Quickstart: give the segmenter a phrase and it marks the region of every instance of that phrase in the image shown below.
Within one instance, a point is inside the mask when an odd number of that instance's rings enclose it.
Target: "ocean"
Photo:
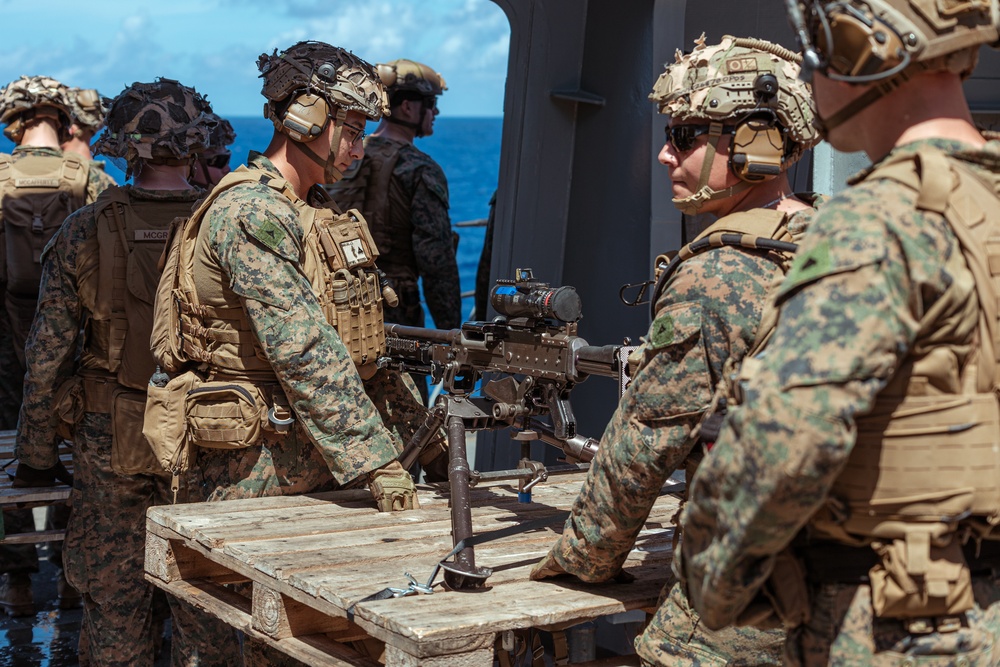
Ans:
[[[450,215],[452,223],[483,219],[488,216],[488,204],[498,181],[502,118],[458,118],[438,117],[435,122],[435,133],[429,137],[417,139],[415,145],[433,157],[442,167],[448,179],[450,200]],[[471,294],[463,299],[463,311],[468,315],[474,306],[471,293],[474,289],[476,272],[485,234],[485,227],[464,227],[456,229],[460,236],[457,258],[462,292]],[[250,150],[263,150],[269,142],[274,126],[265,118],[231,117],[230,121],[238,135],[232,147],[232,168],[244,163]],[[106,164],[106,171],[119,183],[123,182],[123,170],[99,156]],[[0,136],[0,152],[9,152],[14,146],[6,137]],[[369,122],[368,131],[374,131],[376,125]],[[432,319],[427,315],[427,325],[431,326]]]

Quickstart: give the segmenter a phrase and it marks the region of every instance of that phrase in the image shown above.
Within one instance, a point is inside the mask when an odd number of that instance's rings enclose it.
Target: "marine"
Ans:
[[[336,181],[353,160],[363,156],[362,136],[366,119],[378,119],[387,109],[385,91],[372,66],[347,51],[321,42],[299,42],[282,51],[259,56],[266,114],[276,128],[265,153],[251,153],[249,163],[228,174],[175,231],[156,298],[152,347],[161,371],[152,375],[143,430],[161,464],[172,472],[180,487],[178,500],[195,502],[305,493],[354,485],[368,486],[380,511],[399,511],[419,507],[412,479],[395,458],[428,414],[408,379],[374,365],[385,340],[380,304],[392,295],[379,281],[374,262],[378,255],[363,218],[355,212],[341,213],[319,185]],[[269,662],[273,657],[263,643],[247,639],[243,649],[248,660]]]
[[[819,138],[812,126],[813,110],[809,87],[797,80],[800,58],[788,49],[762,40],[724,36],[719,44],[707,45],[703,35],[690,53],[667,65],[649,97],[668,118],[665,142],[658,159],[668,167],[675,206],[688,215],[705,214],[716,218],[668,264],[659,259],[651,326],[641,346],[630,359],[634,376],[603,436],[595,458],[562,533],[546,557],[532,569],[532,580],[571,574],[586,582],[605,582],[622,576],[622,567],[663,486],[675,470],[684,469],[689,480],[705,454],[707,442],[697,435],[727,368],[735,367],[768,331],[764,318],[767,295],[781,280],[812,212],[813,197],[793,193],[786,172]],[[776,626],[705,629],[672,575],[665,585],[658,610],[634,646],[644,665],[779,665],[784,635]],[[722,234],[738,235],[742,243],[721,243]]]
[[[45,245],[68,214],[86,203],[90,203],[113,182],[104,172],[91,166],[88,160],[62,150],[60,145],[69,140],[73,115],[69,89],[54,79],[42,76],[22,76],[0,90],[0,122],[5,123],[4,134],[17,145],[12,154],[0,154],[0,213],[3,241],[0,245],[0,291],[3,305],[0,314],[0,428],[15,429],[22,396],[22,382],[25,370],[24,352],[26,337],[36,310],[41,272],[40,256]],[[0,546],[0,570],[4,575],[0,588],[0,604],[9,615],[26,616],[35,613],[29,573],[39,571],[35,545]],[[7,534],[31,531],[33,527],[31,511],[7,511],[5,518]],[[61,604],[69,608],[79,604],[78,595],[60,578]],[[65,509],[55,511],[58,527],[65,519]],[[56,549],[52,559],[60,567],[61,550]],[[60,472],[61,481],[70,482],[69,473]]]
[[[773,607],[789,630],[783,658],[786,665],[996,665],[1000,660],[1000,535],[1000,477],[997,337],[996,253],[989,240],[1000,233],[1000,143],[985,140],[975,127],[961,84],[976,66],[980,44],[997,42],[998,2],[926,4],[909,0],[853,0],[829,4],[791,0],[785,5],[803,53],[802,78],[812,81],[817,107],[817,125],[836,150],[865,152],[874,162],[818,211],[775,298],[777,325],[762,352],[745,360],[733,384],[733,402],[714,447],[695,475],[682,522],[684,537],[675,567],[693,605],[708,628],[720,628],[754,616],[756,608]]]
[[[368,221],[380,253],[379,267],[388,275],[400,300],[399,306],[386,308],[386,321],[413,326],[424,326],[425,318],[420,302],[419,280],[427,306],[436,327],[442,329],[456,328],[464,321],[456,256],[456,236],[450,225],[447,178],[438,163],[414,145],[414,139],[432,135],[438,112],[437,99],[448,88],[443,76],[424,64],[404,58],[377,65],[378,73],[388,92],[391,113],[384,116],[376,130],[365,141],[365,156],[350,166],[342,179],[327,189],[341,207],[359,209]]]
[[[58,446],[65,435],[75,441],[73,510],[66,533],[65,558],[67,578],[84,596],[81,663],[104,666],[153,664],[154,655],[153,586],[144,580],[145,510],[152,505],[171,503],[170,476],[161,469],[141,433],[146,387],[155,365],[148,344],[152,320],[152,298],[160,276],[157,266],[172,219],[186,215],[205,191],[190,186],[186,179],[193,155],[208,146],[213,124],[209,102],[194,90],[170,79],[133,84],[111,101],[107,130],[94,146],[99,153],[126,162],[131,185],[106,189],[94,202],[69,215],[44,252],[39,311],[28,337],[26,378],[16,446],[19,478],[34,486],[58,474]],[[240,657],[236,635],[217,619],[197,617],[189,605],[171,600],[174,616],[172,639],[172,664],[229,665]]]

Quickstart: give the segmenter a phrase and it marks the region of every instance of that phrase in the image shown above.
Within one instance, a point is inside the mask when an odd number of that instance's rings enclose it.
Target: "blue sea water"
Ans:
[[[486,218],[488,214],[488,202],[496,186],[498,179],[502,118],[458,118],[438,117],[435,122],[435,132],[431,137],[416,139],[416,146],[433,157],[442,167],[448,179],[450,199],[450,215],[453,223]],[[233,168],[245,162],[250,150],[263,150],[268,144],[273,128],[269,121],[261,117],[229,118],[237,134],[236,141],[231,147]],[[474,291],[476,270],[484,239],[485,227],[457,228],[460,238],[457,258],[462,292]],[[123,182],[124,174],[115,164],[98,157],[106,163],[106,171],[119,183]],[[14,145],[4,137],[0,137],[0,152],[9,152]],[[466,315],[472,310],[472,296],[463,299],[463,309]],[[374,131],[375,125],[370,123],[367,130]],[[432,321],[428,315],[428,327]]]

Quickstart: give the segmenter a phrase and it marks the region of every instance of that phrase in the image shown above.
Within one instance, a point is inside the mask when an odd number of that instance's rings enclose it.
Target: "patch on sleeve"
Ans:
[[[278,225],[269,219],[263,219],[258,223],[256,227],[251,229],[251,232],[254,236],[268,247],[276,251],[286,236],[286,232]]]
[[[850,229],[840,231],[832,235],[825,235],[800,250],[788,272],[778,288],[778,299],[785,297],[801,287],[826,277],[855,271],[863,267],[879,263],[885,259],[887,252],[882,235],[876,235],[863,230]]]
[[[427,189],[433,193],[443,202],[446,207],[449,205],[449,197],[445,180],[443,182],[443,173],[440,179],[436,177],[429,169],[422,170],[421,178]]]
[[[649,339],[649,348],[656,350],[681,343],[700,334],[702,325],[701,308],[698,303],[678,303],[670,306],[658,315],[651,325]]]

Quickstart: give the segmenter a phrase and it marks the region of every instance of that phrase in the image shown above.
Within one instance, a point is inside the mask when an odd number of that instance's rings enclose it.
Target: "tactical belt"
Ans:
[[[824,542],[798,548],[796,552],[803,559],[809,581],[820,584],[832,583],[853,584],[868,583],[870,570],[880,563],[878,554],[870,547],[855,547],[832,542]],[[1000,541],[984,540],[977,545],[976,540],[970,540],[962,549],[971,574],[975,576],[989,575],[993,570],[1000,571]]]

